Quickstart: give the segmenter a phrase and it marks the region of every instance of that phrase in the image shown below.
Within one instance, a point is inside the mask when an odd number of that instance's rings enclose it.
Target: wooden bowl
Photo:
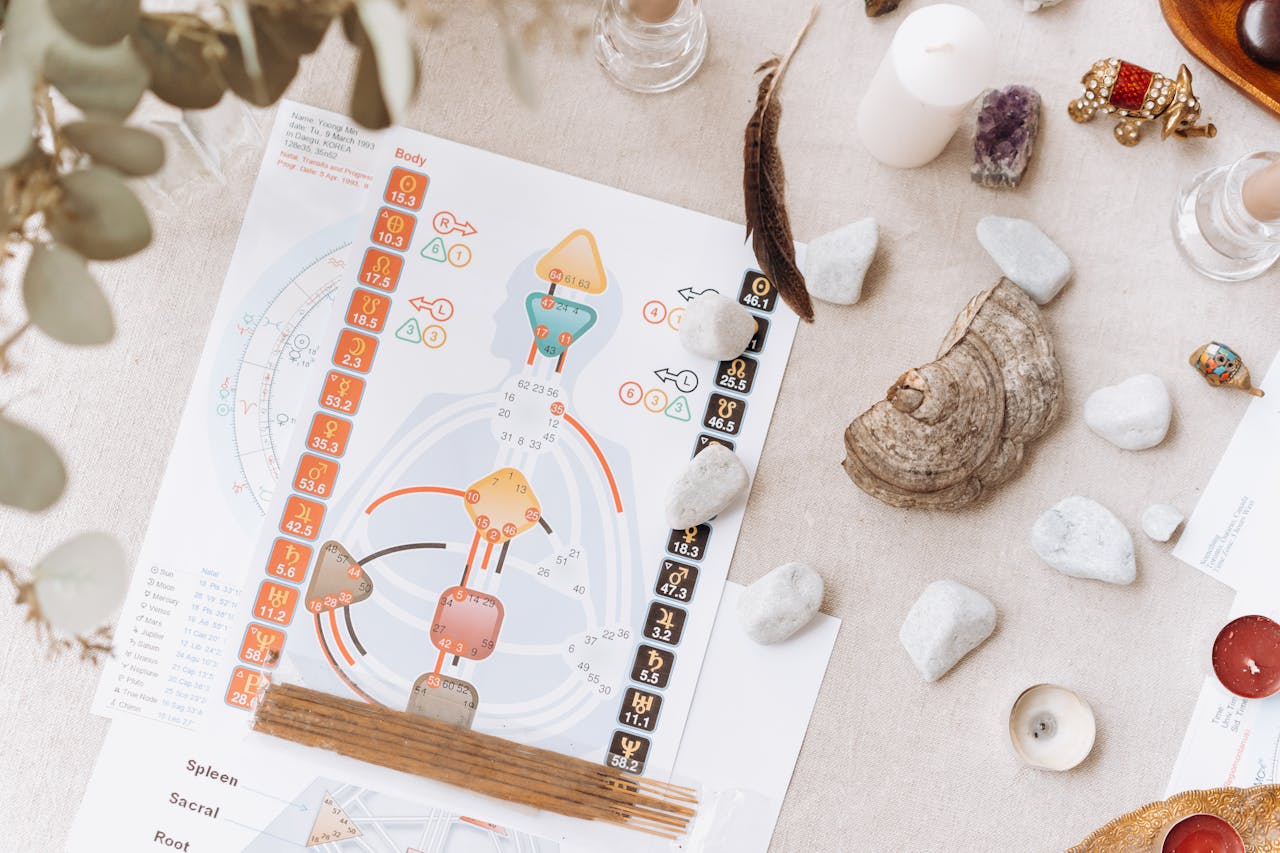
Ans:
[[[1241,835],[1249,853],[1280,853],[1280,785],[1265,785],[1251,788],[1223,788],[1185,792],[1138,809],[1115,820],[1095,832],[1066,853],[1148,853],[1170,825],[1183,818],[1198,813],[1214,814],[1229,822]]]
[[[1236,88],[1275,115],[1280,117],[1280,72],[1269,70],[1247,57],[1236,38],[1236,20],[1244,0],[1161,0],[1161,7],[1166,21],[1177,38],[1194,56],[1224,78]]]

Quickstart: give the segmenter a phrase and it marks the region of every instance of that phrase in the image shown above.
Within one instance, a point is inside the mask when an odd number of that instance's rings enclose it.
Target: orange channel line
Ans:
[[[488,541],[482,560],[481,569],[487,570],[489,561],[493,548],[493,541]]]
[[[438,656],[433,672],[433,674],[439,676],[445,659],[446,653],[442,650],[440,650]]]
[[[473,537],[473,541],[467,559],[463,577],[460,585],[462,589],[467,589],[467,582],[477,549],[480,538],[480,532],[477,530]]]
[[[608,480],[611,489],[618,514],[623,511],[620,495],[614,476],[608,463],[600,448],[595,441],[581,424],[566,411],[562,416],[574,429],[578,431],[588,444],[600,463]]]
[[[536,339],[531,346],[527,364],[531,366],[534,362],[537,350],[537,344]]]
[[[319,643],[322,650],[329,664],[344,683],[354,692],[371,704],[380,706],[382,705],[358,687],[342,670],[333,659],[323,639],[321,624],[317,613],[314,622]]]
[[[381,504],[393,498],[414,493],[436,493],[464,497],[465,493],[461,490],[447,487],[435,486],[416,486],[396,490],[383,495],[372,502],[365,510],[366,514],[370,514]]]
[[[332,633],[339,650],[348,665],[354,665],[354,659],[350,654],[345,646],[340,634],[336,618],[336,609],[329,609],[329,619]]]

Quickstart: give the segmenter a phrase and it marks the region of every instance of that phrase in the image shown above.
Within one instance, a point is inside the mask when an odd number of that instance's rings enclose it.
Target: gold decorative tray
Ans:
[[[1149,804],[1111,822],[1092,834],[1067,853],[1149,853],[1163,831],[1175,821],[1195,813],[1210,813],[1227,820],[1241,833],[1248,853],[1280,853],[1280,785],[1267,785],[1250,788],[1221,788],[1180,793],[1163,801]]]
[[[1250,98],[1274,114],[1280,117],[1280,72],[1270,70],[1256,63],[1245,54],[1236,37],[1236,18],[1244,0],[1160,0],[1162,11],[1171,30],[1187,49],[1201,61]]]

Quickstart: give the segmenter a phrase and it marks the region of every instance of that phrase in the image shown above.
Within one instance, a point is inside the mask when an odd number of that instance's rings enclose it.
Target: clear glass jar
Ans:
[[[1254,278],[1267,271],[1280,257],[1280,220],[1262,221],[1250,214],[1243,202],[1244,183],[1250,176],[1280,160],[1280,152],[1255,152],[1231,164],[1210,169],[1198,175],[1185,185],[1179,195],[1173,213],[1173,228],[1176,244],[1181,254],[1194,269],[1206,276],[1221,281],[1242,281]]]
[[[708,42],[708,32],[700,0],[604,0],[594,24],[593,50],[597,60],[613,80],[629,90],[645,93],[665,92],[680,86],[697,71],[705,58]]]

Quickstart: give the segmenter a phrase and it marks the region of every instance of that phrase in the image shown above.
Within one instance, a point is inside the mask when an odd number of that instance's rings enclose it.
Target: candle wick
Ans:
[[[954,49],[954,45],[949,42],[944,42],[940,44],[927,46],[924,51],[927,53],[933,53],[946,51],[950,51]]]

